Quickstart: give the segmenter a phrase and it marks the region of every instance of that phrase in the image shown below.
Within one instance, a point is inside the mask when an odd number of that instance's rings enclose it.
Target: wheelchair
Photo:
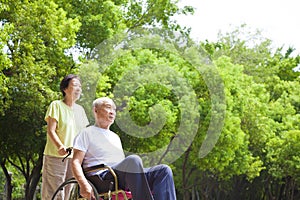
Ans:
[[[95,171],[103,170],[107,170],[111,173],[113,177],[113,181],[111,181],[107,191],[103,192],[99,192],[96,186],[89,180],[88,181],[92,188],[95,196],[96,200],[132,200],[132,196],[130,192],[131,191],[127,191],[120,189],[119,190],[117,176],[111,167],[108,166],[103,164],[93,166],[86,169],[84,171],[85,174]],[[56,200],[59,193],[64,191],[66,187],[70,187],[71,189],[69,196],[69,198],[64,200],[83,200],[85,199],[80,196],[80,190],[79,185],[76,179],[74,177],[67,180],[60,185],[57,189],[53,195],[52,200]],[[63,160],[71,154],[70,151],[69,153]]]

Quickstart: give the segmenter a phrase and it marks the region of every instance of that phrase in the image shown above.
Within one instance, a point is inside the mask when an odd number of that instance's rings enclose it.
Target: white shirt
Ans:
[[[91,126],[84,129],[78,134],[74,140],[73,148],[85,152],[85,156],[83,160],[83,168],[85,168],[101,164],[105,164],[111,166],[121,161],[125,158],[124,152],[122,146],[121,141],[118,135],[111,131],[94,126]]]

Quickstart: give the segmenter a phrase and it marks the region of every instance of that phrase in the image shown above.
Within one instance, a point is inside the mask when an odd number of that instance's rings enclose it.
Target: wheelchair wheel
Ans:
[[[55,192],[52,198],[52,200],[60,200],[61,198],[62,192],[64,192],[66,190],[70,190],[69,197],[65,197],[64,200],[77,200],[82,199],[80,195],[79,186],[75,178],[71,178],[60,185]],[[98,198],[99,200],[99,195],[94,185],[89,182],[93,189],[94,194],[97,200]]]

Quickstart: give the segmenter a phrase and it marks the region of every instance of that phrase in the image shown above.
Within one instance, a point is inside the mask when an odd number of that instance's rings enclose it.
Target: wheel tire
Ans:
[[[62,183],[57,189],[54,194],[52,198],[52,200],[56,200],[56,199],[60,192],[65,191],[63,190],[67,187],[71,187],[72,188],[70,192],[69,198],[65,199],[66,200],[77,200],[81,198],[80,196],[79,187],[77,180],[75,178],[71,178]],[[94,194],[97,200],[98,198],[99,200],[99,195],[94,185],[89,181],[88,181],[92,187],[93,189]]]

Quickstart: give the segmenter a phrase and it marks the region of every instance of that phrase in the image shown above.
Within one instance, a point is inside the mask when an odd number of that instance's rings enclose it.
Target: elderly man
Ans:
[[[114,122],[116,115],[116,107],[112,99],[105,97],[96,99],[93,103],[93,111],[95,119],[95,125],[85,128],[75,138],[73,147],[74,151],[72,164],[73,168],[73,173],[80,186],[80,191],[82,196],[89,199],[94,199],[92,189],[87,180],[87,178],[95,184],[111,180],[112,176],[107,170],[91,173],[93,174],[88,174],[86,179],[82,169],[101,164],[105,164],[109,166],[114,170],[118,177],[119,183],[119,187],[122,189],[129,189],[131,192],[134,200],[176,200],[175,189],[172,172],[169,166],[165,165],[158,165],[148,168],[143,168],[142,160],[136,155],[125,157],[123,150],[121,141],[118,135],[110,130],[110,127]]]

